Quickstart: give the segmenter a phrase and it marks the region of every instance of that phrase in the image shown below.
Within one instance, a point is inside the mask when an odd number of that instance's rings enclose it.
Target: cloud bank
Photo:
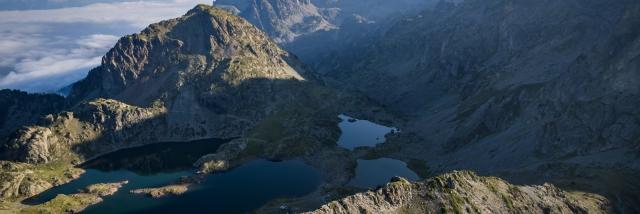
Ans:
[[[195,0],[158,0],[150,1],[99,3],[78,7],[42,10],[0,11],[0,89],[6,88],[23,90],[30,92],[53,92],[74,82],[86,76],[87,72],[101,62],[101,58],[116,42],[119,37],[139,31],[149,24],[157,22],[161,20],[178,17],[199,3],[209,3],[209,1]]]

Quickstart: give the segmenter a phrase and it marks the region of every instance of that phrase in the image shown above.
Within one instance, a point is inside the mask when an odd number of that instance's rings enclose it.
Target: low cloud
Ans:
[[[91,35],[87,38],[82,39],[78,41],[78,44],[85,47],[90,48],[103,49],[108,48],[113,46],[119,38],[118,36],[111,35],[97,34],[93,34],[95,35]]]
[[[166,19],[177,17],[185,13],[199,3],[209,3],[209,1],[195,0],[160,0],[156,1],[121,2],[115,3],[99,3],[78,7],[44,10],[0,11],[0,89],[5,88],[18,89],[33,92],[53,92],[78,80],[85,77],[90,69],[99,65],[102,57],[117,41],[122,35],[138,32],[147,25]]]

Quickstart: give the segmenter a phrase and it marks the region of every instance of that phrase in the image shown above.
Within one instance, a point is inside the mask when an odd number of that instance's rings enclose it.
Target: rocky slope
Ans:
[[[596,191],[613,199],[626,202],[617,204],[619,211],[637,212],[638,186],[626,182],[639,178],[632,173],[613,183],[602,177],[619,177],[619,171],[637,172],[640,168],[638,148],[640,144],[640,111],[634,107],[640,105],[639,47],[640,33],[635,26],[640,25],[640,4],[636,1],[551,1],[467,0],[463,1],[442,1],[433,8],[399,20],[369,47],[361,45],[359,55],[330,63],[335,66],[325,74],[334,86],[353,89],[364,93],[396,111],[404,114],[408,122],[402,127],[404,133],[376,149],[385,155],[404,160],[423,160],[434,173],[458,169],[471,169],[529,183],[553,182],[562,183],[563,187],[578,188],[585,191]],[[593,175],[594,179],[587,181],[580,179],[584,174]],[[520,175],[530,175],[529,179],[523,179]]]
[[[293,41],[297,36],[333,29],[336,27],[331,23],[336,9],[320,8],[316,7],[310,0],[220,0],[215,3],[220,6],[232,6],[240,10],[239,15],[245,18],[259,28],[264,31],[278,43],[287,43]]]
[[[150,142],[159,141],[155,137],[161,135],[156,133],[161,124],[157,119],[166,113],[166,109],[161,106],[142,108],[129,105],[113,100],[98,99],[93,101],[79,104],[70,111],[46,116],[40,124],[23,127],[16,133],[17,137],[0,146],[0,154],[4,159],[34,164],[39,164],[63,161],[61,162],[78,163],[101,154],[123,148],[139,145],[144,142]]]
[[[361,193],[328,203],[317,210],[306,213],[321,214],[348,213],[609,213],[608,202],[604,197],[592,194],[577,192],[565,192],[549,184],[538,186],[515,186],[495,177],[482,177],[466,171],[445,174],[420,182],[412,183],[402,178],[396,178],[390,183],[376,190]]]
[[[30,94],[23,92],[12,90],[0,90],[0,142],[6,141],[10,135],[22,126],[37,122],[42,116],[60,111],[64,108],[65,104],[64,97],[48,94]]]
[[[638,169],[637,150],[640,140],[640,125],[636,106],[640,103],[638,47],[640,34],[633,26],[638,25],[640,5],[634,1],[619,0],[607,2],[593,1],[519,1],[496,0],[487,1],[468,0],[464,1],[442,1],[436,8],[403,20],[390,29],[359,61],[344,63],[330,74],[334,78],[365,93],[396,110],[404,112],[411,120],[404,130],[420,134],[423,143],[403,146],[399,156],[423,159],[443,168],[470,168],[482,170],[514,169],[547,161],[568,161],[582,158],[612,165],[617,163]]]
[[[0,161],[0,201],[9,200],[20,199],[36,195],[48,189],[68,182],[79,177],[85,170],[71,168],[71,166],[66,164],[56,163],[37,165],[22,163],[18,163],[6,161]]]

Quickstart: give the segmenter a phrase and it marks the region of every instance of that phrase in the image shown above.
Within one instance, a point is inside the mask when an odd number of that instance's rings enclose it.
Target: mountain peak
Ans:
[[[198,91],[204,91],[214,88],[238,85],[249,79],[286,79],[305,80],[299,72],[303,70],[301,64],[291,55],[282,49],[266,35],[247,21],[222,9],[200,4],[181,17],[153,24],[139,33],[121,38],[113,48],[106,54],[101,65],[90,72],[87,78],[75,84],[69,96],[70,100],[74,102],[100,97],[117,99],[130,104],[147,105],[155,100],[168,94],[174,94],[183,89],[188,88]]]

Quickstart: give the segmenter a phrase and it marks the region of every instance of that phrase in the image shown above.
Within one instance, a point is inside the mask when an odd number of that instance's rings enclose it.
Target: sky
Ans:
[[[85,77],[89,70],[99,65],[102,57],[117,41],[121,37],[128,34],[137,33],[150,24],[163,20],[178,17],[182,15],[199,3],[211,4],[211,0],[0,0],[0,89],[16,89],[36,93],[45,93],[54,92]]]

